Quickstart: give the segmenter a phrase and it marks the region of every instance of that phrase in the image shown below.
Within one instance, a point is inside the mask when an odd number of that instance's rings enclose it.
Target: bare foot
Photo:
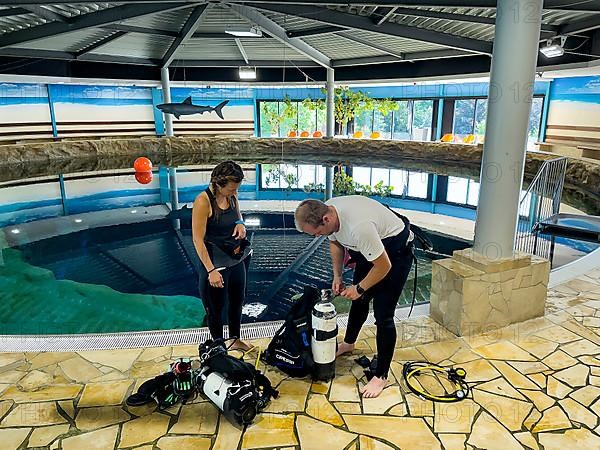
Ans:
[[[337,353],[336,351],[336,357],[338,357],[344,354],[349,353],[353,351],[355,347],[355,344],[351,344],[344,342],[343,342],[338,345]]]
[[[244,352],[248,351],[251,347],[247,344],[241,340],[237,339],[239,340],[234,341],[232,345],[228,348],[231,350],[240,350]]]
[[[374,398],[380,395],[385,386],[387,382],[387,379],[374,376],[366,385],[359,389],[362,394],[364,398]]]

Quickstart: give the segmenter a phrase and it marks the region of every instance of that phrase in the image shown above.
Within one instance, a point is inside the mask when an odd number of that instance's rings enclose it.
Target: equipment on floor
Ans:
[[[169,370],[165,373],[145,382],[139,387],[137,392],[128,397],[126,401],[127,405],[132,406],[140,406],[153,401],[157,403],[160,410],[168,408],[174,405],[180,401],[184,403],[195,393],[195,387],[193,381],[193,373],[191,360],[185,358],[181,358],[171,364]]]
[[[338,333],[337,318],[336,308],[332,302],[334,295],[332,289],[323,289],[321,292],[321,300],[314,305],[312,312],[311,350],[314,363],[313,372],[313,379],[327,381],[335,377],[335,361],[337,349],[337,344],[336,337]]]
[[[364,368],[364,372],[366,377],[369,382],[375,374],[377,366],[377,355],[375,355],[371,361],[369,358],[363,355],[358,358],[354,361],[360,365],[360,366]]]
[[[456,402],[467,398],[470,392],[470,388],[465,380],[466,376],[466,371],[462,368],[445,367],[425,361],[411,361],[404,364],[402,373],[406,384],[411,391],[421,397],[430,400],[438,402]],[[434,377],[443,393],[434,392],[424,386],[424,376]],[[446,376],[440,380],[439,374]],[[450,385],[454,390],[445,388]]]
[[[314,361],[311,349],[311,325],[313,308],[320,299],[319,290],[313,287],[305,286],[303,294],[297,297],[286,317],[285,322],[275,334],[264,353],[263,358],[266,363],[274,366],[289,375],[295,377],[303,377],[313,374],[314,366]]]
[[[228,354],[224,339],[208,340],[199,346],[200,367],[195,376],[195,383],[199,392],[215,404],[231,422],[241,425],[246,425],[252,422],[259,411],[266,407],[271,398],[277,398],[278,391],[273,389],[269,380],[251,364]]]

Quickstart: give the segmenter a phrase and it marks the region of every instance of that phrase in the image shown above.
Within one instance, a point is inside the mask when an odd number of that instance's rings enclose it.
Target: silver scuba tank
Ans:
[[[328,381],[335,376],[335,359],[337,348],[336,336],[338,332],[337,321],[337,314],[334,306],[332,302],[333,296],[333,291],[329,289],[325,289],[321,291],[321,300],[314,305],[312,313],[312,325],[311,348],[314,364],[313,379]]]

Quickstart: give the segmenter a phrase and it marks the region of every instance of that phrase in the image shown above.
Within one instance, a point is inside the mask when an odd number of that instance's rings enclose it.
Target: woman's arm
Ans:
[[[211,260],[204,240],[206,233],[207,222],[210,214],[210,204],[206,195],[200,194],[194,201],[192,213],[192,233],[194,246],[199,257],[207,272],[208,272],[214,269],[214,265]]]
[[[232,236],[237,239],[244,239],[246,236],[246,231],[245,224],[243,220],[239,205],[239,200],[236,193],[233,198],[238,217]]]

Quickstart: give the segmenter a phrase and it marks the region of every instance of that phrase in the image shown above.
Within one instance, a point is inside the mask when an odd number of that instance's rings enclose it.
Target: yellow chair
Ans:
[[[450,133],[443,135],[442,139],[441,137],[441,142],[454,142],[454,135]]]
[[[475,135],[471,134],[469,134],[463,139],[463,143],[466,144],[475,144],[476,139]]]
[[[354,132],[352,137],[356,139],[359,139],[363,137],[363,132],[361,131],[356,131]]]
[[[287,137],[292,138],[298,137],[297,136],[297,132],[294,130],[292,130],[288,132]]]
[[[376,131],[375,131],[370,134],[370,139],[379,139],[381,137],[380,132]]]
[[[309,132],[307,131],[302,131],[300,135],[301,138],[305,138],[309,137]]]

